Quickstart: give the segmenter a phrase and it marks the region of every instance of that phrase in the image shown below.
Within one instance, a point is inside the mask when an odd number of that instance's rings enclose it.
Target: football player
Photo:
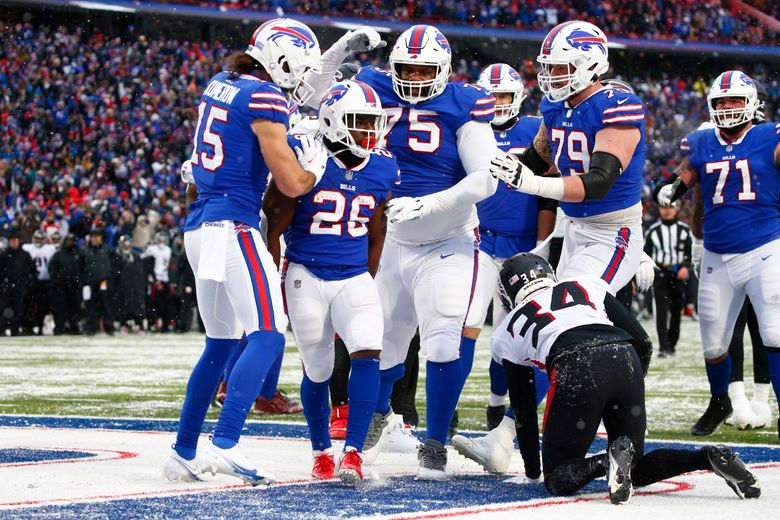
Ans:
[[[304,367],[301,396],[312,444],[314,459],[313,477],[324,479],[334,477],[335,464],[329,431],[329,383],[334,367],[334,334],[343,339],[352,360],[348,384],[349,408],[344,451],[338,465],[338,475],[344,482],[353,483],[363,479],[361,452],[375,408],[379,384],[379,357],[382,346],[383,320],[379,294],[373,278],[378,268],[386,227],[384,205],[399,174],[397,163],[388,151],[376,148],[385,131],[386,117],[376,92],[365,84],[355,81],[345,81],[332,87],[322,98],[319,113],[319,129],[329,153],[325,174],[314,190],[296,199],[285,197],[272,180],[264,201],[264,213],[269,216],[268,237],[269,251],[278,259],[280,252],[279,238],[285,230],[286,251],[282,278],[286,308]],[[297,135],[290,138],[294,147]]]
[[[694,435],[710,435],[733,411],[728,393],[731,365],[728,348],[736,320],[747,295],[753,305],[767,353],[770,377],[776,396],[780,390],[780,284],[780,212],[778,208],[780,189],[780,123],[753,124],[753,120],[760,105],[753,79],[739,71],[728,71],[715,78],[707,97],[710,118],[715,127],[694,132],[681,141],[681,152],[685,156],[674,181],[660,188],[657,197],[660,204],[672,203],[697,182],[701,187],[702,211],[694,215],[692,233],[703,242],[694,241],[694,268],[700,274],[699,295],[699,315],[706,370],[710,386],[711,398],[707,409],[690,431]]]
[[[506,261],[500,273],[501,287],[506,305],[512,309],[491,337],[491,356],[506,369],[511,404],[517,417],[517,433],[528,479],[537,479],[544,472],[544,485],[551,495],[571,495],[596,478],[606,476],[612,504],[625,503],[631,496],[634,485],[643,486],[690,471],[711,470],[724,479],[740,498],[756,498],[761,495],[758,482],[735,453],[725,446],[710,446],[696,450],[660,449],[644,454],[646,419],[643,375],[648,368],[652,346],[644,330],[627,309],[611,294],[605,281],[593,275],[558,281],[548,262],[534,254],[519,254]],[[531,366],[546,369],[552,383],[544,419],[540,466],[538,421],[534,396],[534,380]],[[607,453],[585,457],[602,419],[607,429],[609,446]]]
[[[205,350],[190,376],[174,449],[165,464],[163,474],[168,480],[195,481],[200,470],[235,476],[254,485],[273,482],[274,477],[259,468],[239,451],[237,444],[248,413],[272,364],[284,348],[287,320],[283,309],[280,278],[260,233],[260,210],[269,169],[280,191],[293,198],[308,192],[324,174],[327,153],[323,145],[310,138],[302,140],[294,153],[287,143],[288,107],[287,93],[300,103],[312,92],[303,77],[307,70],[320,68],[320,50],[315,35],[305,24],[281,17],[264,23],[253,33],[246,51],[233,56],[229,70],[217,74],[208,83],[200,99],[191,164],[198,199],[191,203],[185,229],[185,247],[196,278],[198,306],[207,332]],[[237,360],[228,385],[227,394],[211,443],[196,463],[196,445],[209,404],[227,362],[245,331],[248,345]]]
[[[51,284],[49,270],[49,263],[56,250],[56,246],[48,242],[46,234],[43,230],[39,229],[33,233],[31,244],[24,244],[21,248],[30,255],[37,269],[37,279],[32,286],[31,296],[32,312],[30,318],[31,328],[37,328],[37,335],[43,335],[44,318],[50,310],[51,304],[50,294],[51,290]]]

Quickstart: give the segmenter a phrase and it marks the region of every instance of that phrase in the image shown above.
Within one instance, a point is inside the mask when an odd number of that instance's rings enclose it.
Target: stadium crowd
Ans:
[[[131,33],[111,38],[97,31],[89,33],[80,28],[54,28],[21,23],[2,26],[0,65],[0,238],[0,247],[6,247],[8,237],[16,236],[19,244],[32,244],[36,229],[44,230],[46,241],[58,246],[63,237],[72,234],[77,247],[86,248],[91,233],[100,234],[107,250],[118,251],[120,236],[130,236],[135,252],[143,255],[156,232],[174,245],[173,258],[177,257],[184,215],[184,187],[178,177],[179,166],[189,153],[198,97],[206,82],[220,67],[230,51],[219,42],[186,42],[175,40],[155,40]],[[705,100],[709,79],[692,70],[680,70],[677,76],[648,70],[623,78],[631,83],[647,106],[647,192],[654,180],[668,176],[675,166],[678,140],[707,118]],[[160,291],[152,268],[144,279],[145,315],[158,318],[160,329],[166,330],[178,312],[166,310],[164,318],[152,300]],[[517,64],[530,92],[522,111],[535,114],[541,97],[531,58]],[[776,120],[780,103],[780,82],[768,79],[764,68],[746,71],[764,82],[769,93],[767,119]],[[455,55],[454,80],[474,81],[484,65],[470,55]],[[4,262],[0,262],[0,287],[7,307],[17,280]],[[366,54],[360,56],[361,64],[381,65],[379,58]],[[16,323],[16,331],[30,332],[35,325]],[[109,277],[110,287],[118,286],[119,272]],[[11,327],[6,311],[1,330]],[[648,223],[656,217],[648,211]]]
[[[314,0],[298,1],[276,0],[175,0],[170,3],[188,3],[227,9],[252,9],[270,11],[280,9],[289,14],[320,14],[332,16],[347,13],[351,16],[409,21],[415,23],[444,23],[537,30],[547,30],[565,20],[584,20],[601,25],[607,35],[658,40],[691,41],[761,45],[776,45],[780,37],[780,33],[764,28],[756,19],[735,9],[722,0],[537,0],[526,2],[515,0],[420,0],[403,2],[338,0]],[[768,14],[776,16],[776,7],[766,2],[753,2],[757,8]]]

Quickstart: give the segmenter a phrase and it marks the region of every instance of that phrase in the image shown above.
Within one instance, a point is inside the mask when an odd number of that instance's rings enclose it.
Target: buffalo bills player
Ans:
[[[599,79],[609,68],[606,35],[599,29],[588,22],[572,21],[555,26],[545,37],[537,60],[542,67],[538,77],[539,87],[546,94],[540,108],[544,120],[533,143],[518,160],[502,151],[494,160],[491,173],[520,191],[558,200],[564,213],[564,243],[557,273],[566,277],[597,273],[610,285],[610,292],[615,293],[630,281],[640,266],[643,245],[640,196],[644,161],[644,108],[640,98],[625,90],[603,85]],[[552,165],[556,166],[563,177],[542,177]]]
[[[646,422],[643,373],[648,369],[652,345],[644,330],[627,309],[611,294],[605,281],[593,275],[584,275],[576,279],[557,280],[549,263],[535,254],[519,254],[506,261],[499,275],[505,303],[512,309],[491,337],[491,355],[506,369],[511,402],[517,417],[517,434],[528,478],[538,478],[543,470],[545,487],[551,495],[571,495],[596,478],[606,476],[612,504],[624,503],[631,497],[634,485],[643,486],[690,471],[713,470],[741,498],[758,498],[761,492],[758,481],[734,452],[724,446],[709,446],[696,450],[662,449],[643,454]],[[545,413],[540,466],[539,455],[539,432],[531,366],[547,370],[553,383]],[[609,444],[608,453],[586,457],[601,419],[607,428]]]
[[[747,294],[754,307],[767,353],[771,381],[776,395],[780,392],[780,282],[780,212],[777,207],[780,190],[780,124],[768,123],[755,125],[752,121],[759,106],[755,84],[751,78],[739,71],[726,71],[713,82],[707,97],[710,118],[715,127],[694,132],[682,140],[681,147],[684,158],[675,181],[661,188],[657,196],[660,204],[669,204],[697,183],[701,186],[703,213],[692,227],[694,235],[702,231],[703,252],[694,252],[695,267],[700,273],[699,298],[699,315],[706,370],[712,395],[708,408],[690,431],[694,435],[709,435],[733,412],[728,393],[731,365],[728,349],[735,322]]]
[[[237,443],[247,415],[269,369],[285,345],[286,318],[284,314],[279,275],[259,233],[261,203],[269,169],[282,193],[296,197],[310,190],[324,173],[327,156],[324,146],[310,139],[301,141],[295,152],[289,147],[286,134],[289,111],[285,91],[301,102],[309,90],[302,77],[307,70],[319,68],[320,51],[316,38],[307,26],[290,19],[273,19],[256,29],[245,52],[235,54],[229,70],[213,77],[206,86],[199,103],[191,166],[198,197],[190,206],[185,229],[185,248],[196,277],[198,305],[206,330],[206,347],[189,380],[174,450],[165,463],[163,474],[168,480],[196,481],[200,470],[235,476],[254,485],[273,482],[273,478],[240,453]],[[227,362],[245,331],[249,343],[233,368],[225,401],[210,444],[196,464],[195,460],[198,437],[212,396]]]
[[[312,192],[294,199],[283,196],[272,181],[264,201],[264,211],[269,217],[269,249],[276,257],[280,254],[279,237],[285,231],[286,248],[283,277],[285,303],[304,368],[301,395],[314,453],[313,477],[333,478],[335,466],[329,431],[329,381],[334,369],[334,333],[342,338],[352,359],[348,390],[349,404],[345,449],[339,463],[338,475],[344,482],[353,483],[363,479],[361,452],[376,404],[378,390],[383,323],[380,297],[373,279],[378,267],[385,234],[384,204],[399,174],[396,161],[389,152],[376,148],[385,131],[386,117],[378,96],[371,87],[357,81],[345,81],[334,86],[323,96],[319,112],[319,127],[330,156],[323,178]]]
[[[498,299],[498,272],[503,260],[517,253],[532,250],[538,242],[547,238],[552,231],[555,223],[557,202],[519,192],[500,182],[495,194],[477,204],[480,238],[479,268],[474,295],[466,321],[464,336],[468,338],[477,338],[484,323],[489,305],[493,301],[493,323],[497,324],[503,319],[505,312]],[[541,117],[520,115],[521,105],[526,97],[524,84],[517,71],[507,64],[498,63],[488,66],[480,75],[477,84],[492,93],[496,100],[495,115],[491,123],[499,149],[511,154],[520,154],[531,144],[541,125]],[[492,361],[490,368],[490,401],[487,408],[488,429],[496,428],[506,411],[505,400],[507,391],[503,368]],[[546,377],[542,373],[537,384],[540,396],[544,394]],[[511,408],[508,412],[512,419]]]
[[[390,223],[377,279],[384,313],[384,336],[382,345],[380,387],[377,409],[363,451],[368,462],[376,453],[383,435],[396,424],[389,404],[393,383],[402,376],[409,343],[419,325],[422,349],[427,357],[426,397],[427,440],[418,452],[419,466],[418,479],[445,479],[446,451],[443,446],[464,380],[473,360],[474,340],[463,337],[462,332],[475,279],[478,245],[476,203],[496,192],[496,181],[489,176],[489,161],[496,144],[489,122],[495,113],[493,96],[480,87],[461,83],[450,83],[451,49],[445,37],[433,26],[416,25],[401,34],[390,54],[390,72],[364,66],[355,78],[372,86],[379,95],[388,117],[387,148],[396,156],[401,172],[401,183],[393,189],[395,198],[386,206]]]

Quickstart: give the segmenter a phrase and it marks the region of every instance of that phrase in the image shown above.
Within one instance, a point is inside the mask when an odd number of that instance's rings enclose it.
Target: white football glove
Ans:
[[[702,260],[703,248],[703,239],[700,239],[692,235],[692,265],[694,272],[698,278],[700,278],[701,264]]]
[[[671,206],[672,202],[671,198],[674,192],[674,185],[671,183],[662,187],[659,191],[657,197],[659,205],[664,206]]]
[[[433,201],[427,196],[421,197],[403,197],[391,199],[386,205],[385,213],[390,222],[394,224],[420,219],[432,213],[435,210]]]
[[[647,254],[643,252],[639,267],[635,277],[636,282],[638,289],[642,292],[646,291],[652,287],[655,275],[655,271],[659,269],[651,258]]]
[[[320,181],[325,171],[328,158],[328,153],[326,148],[322,142],[308,135],[297,136],[300,144],[294,148],[300,167],[316,176],[315,186]]]
[[[533,172],[513,155],[500,150],[498,150],[496,155],[491,161],[490,172],[493,177],[519,191],[523,183],[534,177]]]
[[[353,31],[348,32],[345,36],[347,49],[351,52],[366,52],[385,47],[388,43],[383,41],[377,31],[369,27],[363,27],[363,28]]]
[[[180,171],[180,176],[182,181],[186,184],[193,183],[194,181],[194,176],[192,171],[192,167],[191,160],[185,160],[182,164]]]

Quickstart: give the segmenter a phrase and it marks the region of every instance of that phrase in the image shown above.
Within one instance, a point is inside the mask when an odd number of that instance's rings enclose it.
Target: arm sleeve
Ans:
[[[350,32],[349,31],[326,51],[322,53],[320,61],[321,71],[317,73],[310,71],[304,75],[304,81],[311,85],[314,90],[313,94],[305,104],[311,108],[318,109],[320,100],[326,91],[332,86],[337,69],[350,54],[347,43]]]
[[[611,294],[606,293],[604,303],[606,314],[615,326],[623,330],[632,337],[632,344],[637,353],[641,363],[643,372],[646,376],[650,364],[653,348],[652,342],[644,329],[629,310]]]
[[[536,394],[533,369],[504,360],[503,365],[506,375],[511,406],[515,415],[515,422],[518,441],[525,468],[526,476],[533,479],[539,478],[541,471],[538,419],[537,415]]]

